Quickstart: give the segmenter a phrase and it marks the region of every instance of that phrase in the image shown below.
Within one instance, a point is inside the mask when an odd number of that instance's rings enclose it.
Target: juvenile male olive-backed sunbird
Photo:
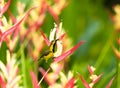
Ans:
[[[57,40],[52,40],[50,44],[49,49],[44,52],[41,56],[40,58],[42,58],[46,60],[47,63],[48,59],[53,58],[54,58],[54,56],[56,44],[59,39],[55,39]]]

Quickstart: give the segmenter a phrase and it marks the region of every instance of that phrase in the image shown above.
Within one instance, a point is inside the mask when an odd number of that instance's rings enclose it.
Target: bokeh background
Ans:
[[[94,66],[96,68],[96,72],[97,74],[101,74],[102,73],[103,75],[99,82],[95,85],[95,88],[101,88],[107,84],[113,76],[117,75],[117,66],[119,61],[114,53],[112,48],[112,44],[114,44],[118,46],[116,47],[119,47],[114,40],[115,34],[114,22],[113,21],[111,15],[114,15],[115,13],[113,9],[114,6],[118,4],[120,4],[120,1],[118,0],[68,0],[68,5],[64,8],[59,16],[60,21],[63,23],[63,27],[65,30],[71,42],[70,44],[68,41],[67,45],[73,46],[77,44],[79,41],[84,40],[85,40],[85,43],[80,46],[69,58],[66,63],[64,72],[66,72],[70,70],[74,72],[75,75],[77,71],[79,73],[86,78],[88,78],[88,73],[87,66],[90,65]],[[43,31],[47,34],[48,36],[50,31],[47,30],[53,29],[55,23],[53,17],[48,13],[46,13],[46,17],[43,25],[42,26]],[[12,0],[12,2],[9,9],[11,10],[14,15],[17,15],[16,3],[19,1],[22,1],[20,2],[25,3],[26,9],[26,10],[32,6],[32,0]],[[7,48],[6,43],[3,43],[1,48],[0,49],[0,59],[5,63],[6,60],[2,58],[6,58],[6,51],[5,51]],[[117,77],[116,77],[111,87],[112,88],[116,88],[117,82]],[[77,82],[79,88],[84,88],[82,83],[79,78]],[[32,62],[27,62],[28,69],[33,67],[29,64]],[[5,14],[6,18],[8,14]]]
[[[114,14],[113,8],[112,7],[117,4],[119,4],[119,1],[101,0],[71,0],[67,7],[63,10],[60,16],[60,18],[63,23],[63,27],[66,31],[69,37],[71,38],[72,42],[73,45],[77,44],[80,40],[85,40],[86,42],[76,51],[70,57],[70,59],[67,65],[67,69],[70,69],[74,71],[80,72],[86,79],[88,76],[87,68],[88,64],[91,65],[95,66],[96,70],[96,73],[102,73],[104,74],[102,78],[95,88],[102,88],[102,86],[105,86],[108,81],[109,83],[110,78],[114,75],[116,74],[117,62],[116,56],[115,56],[111,46],[112,42],[113,43],[114,29],[114,24],[111,18],[111,14]],[[52,24],[50,19],[49,16],[46,20],[44,25],[51,23],[51,26]],[[113,88],[116,86],[116,82],[113,82]],[[82,86],[78,87],[81,88],[85,88]],[[54,26],[50,27],[52,28]],[[79,82],[80,84],[82,83],[80,82]]]

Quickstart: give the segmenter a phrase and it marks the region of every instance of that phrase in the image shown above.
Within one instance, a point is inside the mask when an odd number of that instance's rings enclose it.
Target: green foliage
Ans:
[[[4,63],[6,63],[6,50],[8,49],[6,43],[4,41],[0,49],[0,60]]]
[[[64,65],[66,65],[64,71],[68,71],[71,70],[75,72],[77,72],[81,74],[89,81],[88,77],[89,75],[87,68],[88,65],[93,65],[96,69],[95,73],[99,74],[103,72],[103,75],[101,79],[95,86],[95,88],[102,88],[102,87],[107,85],[111,78],[117,74],[120,73],[117,69],[119,69],[120,67],[117,66],[119,62],[116,58],[115,54],[113,52],[111,44],[113,37],[114,29],[113,24],[106,9],[104,5],[103,0],[93,0],[70,0],[68,6],[64,9],[63,10],[59,17],[59,18],[63,23],[63,27],[65,30],[68,36],[72,39],[72,43],[73,45],[77,44],[77,42],[81,40],[85,40],[86,41],[75,53],[71,55],[68,61],[69,62]],[[14,52],[18,55],[17,61],[19,57],[20,65],[20,72],[18,73],[22,74],[23,84],[24,88],[32,88],[32,84],[30,74],[30,70],[34,70],[35,71],[37,75],[41,75],[37,72],[38,64],[37,66],[35,62],[34,64],[32,59],[28,54],[27,56],[28,51],[25,51],[27,44],[26,46],[23,42],[23,45],[18,44],[15,49]],[[43,31],[47,34],[47,37],[49,35],[50,31],[53,27],[54,20],[52,16],[47,11],[45,20],[43,25],[42,26]],[[12,2],[10,6],[10,9],[15,16],[18,14],[16,6],[17,1],[20,1],[26,5],[24,10],[26,10],[32,6],[32,0],[12,0]],[[6,51],[8,48],[5,42],[4,41],[0,49],[0,60],[5,63],[6,63]],[[80,79],[78,79],[76,85],[80,88],[84,88],[82,83]],[[46,62],[43,62],[39,65],[42,66],[46,69],[50,66]],[[120,80],[117,80],[115,77],[115,80],[112,85],[111,88],[115,88],[117,84]],[[40,85],[46,86],[46,82],[44,82]]]

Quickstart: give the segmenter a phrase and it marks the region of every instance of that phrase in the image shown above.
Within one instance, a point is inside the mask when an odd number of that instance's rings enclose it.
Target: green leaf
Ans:
[[[6,51],[8,48],[5,42],[3,42],[1,47],[0,50],[0,60],[4,63],[6,63]]]

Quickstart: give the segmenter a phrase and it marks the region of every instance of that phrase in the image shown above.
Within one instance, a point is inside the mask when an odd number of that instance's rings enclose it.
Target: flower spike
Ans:
[[[37,7],[34,7],[29,10],[28,11],[22,18],[21,20],[16,23],[9,29],[2,34],[0,40],[0,48],[2,43],[2,42],[9,34],[13,33],[13,32],[21,23],[24,19],[26,17],[29,15],[30,11],[34,9],[35,8]]]
[[[56,63],[62,60],[66,57],[74,52],[80,45],[84,43],[84,41],[80,41],[78,44],[71,49],[67,51],[61,55],[57,57],[54,59],[54,63]]]

